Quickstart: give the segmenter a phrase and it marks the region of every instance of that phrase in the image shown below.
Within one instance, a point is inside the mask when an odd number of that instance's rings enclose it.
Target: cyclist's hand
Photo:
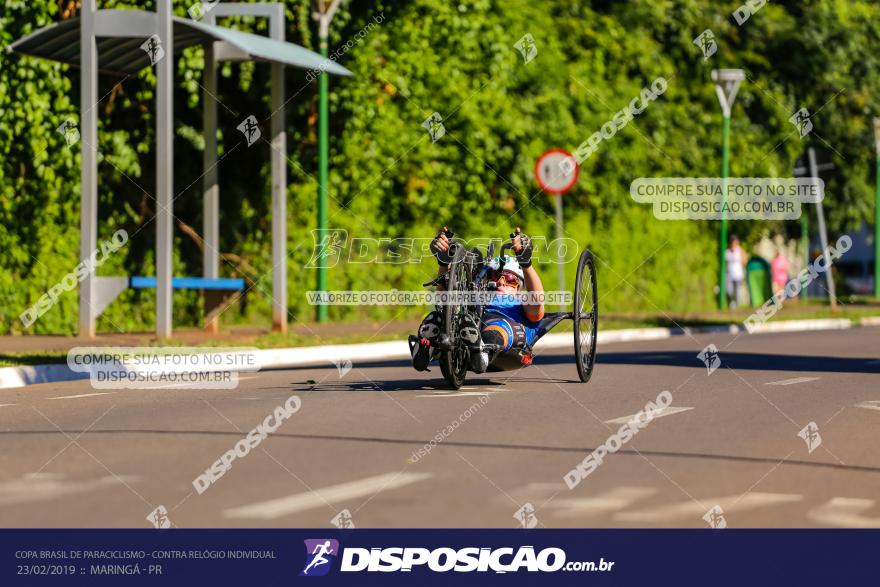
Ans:
[[[511,233],[511,240],[517,260],[521,267],[526,268],[530,267],[532,263],[533,246],[531,239],[517,227],[515,231]]]
[[[439,265],[446,266],[451,262],[451,258],[449,254],[450,242],[449,238],[452,234],[445,225],[439,232],[430,245],[430,249],[431,251],[437,259]]]

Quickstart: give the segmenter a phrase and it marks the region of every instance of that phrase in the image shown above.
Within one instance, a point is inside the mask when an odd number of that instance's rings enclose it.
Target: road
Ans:
[[[174,527],[331,527],[331,520],[349,519],[356,527],[518,527],[523,519],[540,527],[706,527],[709,523],[730,527],[880,527],[880,327],[854,330],[752,335],[717,334],[601,346],[594,377],[587,385],[578,382],[570,351],[540,354],[532,368],[474,377],[456,394],[445,389],[438,369],[419,374],[404,364],[356,364],[346,373],[328,361],[327,367],[245,373],[237,390],[95,390],[88,381],[36,385],[16,390],[0,390],[0,527],[151,527],[146,517],[161,505]],[[200,495],[191,482],[292,395],[302,398],[301,408]],[[665,389],[672,395],[671,407],[659,413],[572,490],[562,478]],[[716,344],[722,364],[712,374],[696,356],[708,344]],[[811,447],[797,434],[812,422],[816,426]]]

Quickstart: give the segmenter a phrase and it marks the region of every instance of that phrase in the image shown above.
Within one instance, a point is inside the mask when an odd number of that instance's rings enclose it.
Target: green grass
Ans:
[[[65,363],[67,355],[67,351],[37,351],[39,352],[13,353],[0,354],[0,367]]]

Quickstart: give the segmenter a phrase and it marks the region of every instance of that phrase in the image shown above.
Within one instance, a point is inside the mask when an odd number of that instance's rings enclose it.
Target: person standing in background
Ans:
[[[729,307],[733,309],[737,307],[740,301],[742,292],[745,272],[746,256],[736,235],[731,235],[729,241],[729,246],[726,252],[727,291]]]
[[[772,289],[775,297],[779,293],[779,299],[783,299],[781,292],[783,292],[786,284],[789,278],[789,263],[787,258],[784,254],[782,248],[779,248],[775,257],[771,263],[772,285]]]

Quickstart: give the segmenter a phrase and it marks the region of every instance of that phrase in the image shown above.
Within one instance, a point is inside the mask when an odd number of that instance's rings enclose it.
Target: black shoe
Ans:
[[[412,366],[418,371],[427,371],[431,356],[431,342],[426,338],[419,338],[412,336],[410,338],[410,344],[412,356]]]
[[[462,318],[460,328],[460,336],[469,346],[478,345],[480,338],[480,331],[477,323],[472,316],[467,315]]]

